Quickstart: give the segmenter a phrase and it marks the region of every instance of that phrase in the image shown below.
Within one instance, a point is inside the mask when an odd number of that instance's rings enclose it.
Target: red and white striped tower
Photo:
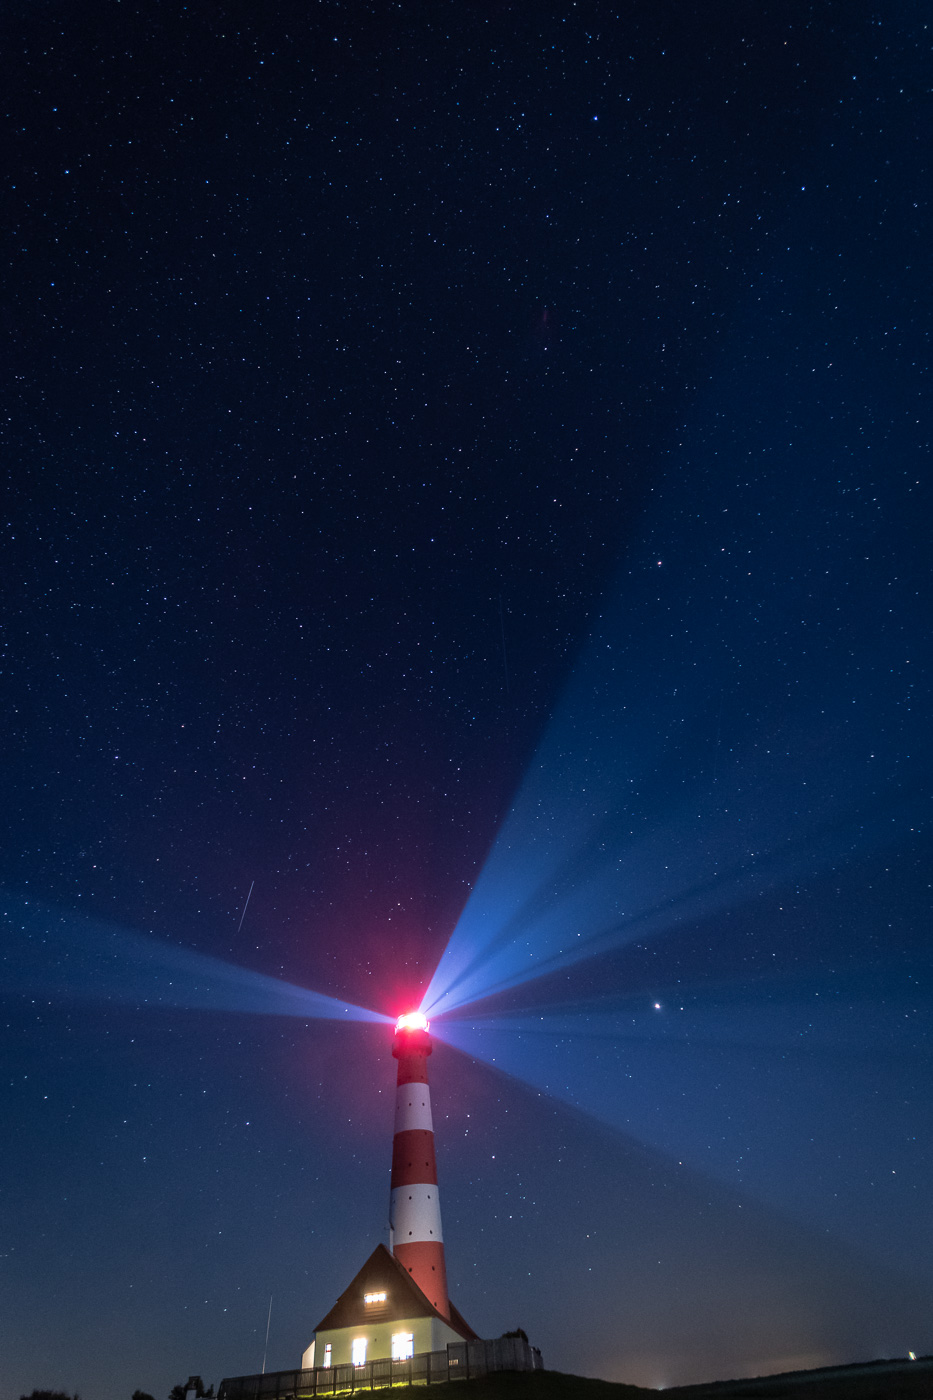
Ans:
[[[418,1012],[398,1018],[392,1052],[398,1064],[390,1204],[390,1228],[393,1253],[438,1312],[447,1320],[450,1314],[438,1192],[433,1126],[427,1072],[427,1057],[433,1051],[426,1018]]]

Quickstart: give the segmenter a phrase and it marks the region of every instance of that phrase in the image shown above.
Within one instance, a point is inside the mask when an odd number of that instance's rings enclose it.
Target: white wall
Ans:
[[[395,1333],[409,1332],[414,1335],[414,1353],[444,1350],[449,1342],[461,1342],[463,1338],[439,1318],[419,1317],[405,1320],[375,1322],[354,1327],[327,1330],[316,1333],[315,1340],[302,1356],[302,1369],[323,1365],[325,1344],[332,1345],[332,1365],[348,1364],[352,1361],[351,1344],[355,1338],[365,1337],[367,1341],[367,1361],[392,1357],[392,1337]]]

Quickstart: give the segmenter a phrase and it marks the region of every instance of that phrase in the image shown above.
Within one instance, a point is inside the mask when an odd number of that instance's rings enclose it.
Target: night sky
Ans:
[[[316,1324],[387,1230],[394,1078],[389,1017],[423,1004],[436,1037],[431,1072],[451,1297],[483,1337],[522,1325],[551,1368],[654,1385],[933,1350],[933,1122],[929,640],[930,10],[910,0],[721,3],[441,0],[278,3],[9,0],[2,9],[4,470],[0,1011],[5,1040],[0,1168],[0,1398],[48,1386],[103,1400],[261,1369],[270,1296],[268,1369],[296,1367]]]

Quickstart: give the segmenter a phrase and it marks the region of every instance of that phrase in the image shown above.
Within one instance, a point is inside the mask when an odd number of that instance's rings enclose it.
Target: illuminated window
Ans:
[[[332,1344],[325,1344],[324,1350],[323,1365],[326,1368],[330,1368],[332,1364]]]
[[[371,1305],[385,1303],[387,1299],[387,1293],[384,1291],[364,1294],[364,1304]]]
[[[366,1362],[367,1342],[366,1338],[357,1338],[352,1341],[351,1349],[352,1363],[355,1366],[363,1366]]]
[[[414,1342],[413,1333],[397,1333],[392,1336],[392,1359],[397,1361],[411,1358],[414,1354]]]

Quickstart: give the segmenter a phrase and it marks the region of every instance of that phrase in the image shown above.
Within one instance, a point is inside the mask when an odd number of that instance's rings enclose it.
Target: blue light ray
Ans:
[[[645,538],[612,600],[595,624],[422,1001],[428,1013],[447,1012],[610,947],[728,907],[732,901],[896,843],[922,825],[933,758],[920,706],[909,704],[909,686],[887,633],[887,617],[862,605],[856,617],[834,603],[820,614],[819,584],[804,594],[785,561],[799,557],[799,518],[793,497],[775,500],[771,512],[739,516],[720,466],[705,475],[698,465],[645,526]],[[674,562],[659,572],[658,555]]]
[[[7,994],[37,996],[47,999],[104,1002],[156,1009],[194,1009],[318,1019],[391,1023],[391,1018],[379,1013],[145,934],[7,895],[0,910],[3,932],[2,991]]]
[[[736,791],[724,794],[735,815],[729,822],[718,806],[702,799],[674,814],[648,835],[626,845],[613,842],[608,819],[592,836],[589,847],[581,846],[521,901],[522,876],[513,869],[510,916],[500,914],[507,901],[498,897],[512,859],[512,848],[497,843],[421,1003],[427,1014],[448,1013],[482,999],[641,940],[661,935],[675,926],[736,908],[779,886],[814,875],[846,861],[854,852],[863,855],[897,842],[910,827],[920,790],[851,813],[832,813],[821,824],[814,816],[792,835],[782,824],[748,811]]]
[[[912,1077],[915,1091],[909,1129],[922,1143],[933,1130],[927,1092],[931,1054],[916,1055],[917,1014],[930,1014],[929,995],[920,1006],[905,977],[885,984],[883,1009],[876,1000],[846,994],[860,985],[858,979],[832,1002],[814,981],[785,980],[662,1003],[661,1009],[623,1000],[609,1009],[575,1008],[532,1016],[442,1017],[432,1021],[432,1034],[449,1046],[683,1164],[748,1191],[767,1204],[880,1252],[892,1248],[891,1221],[875,1209],[875,1183],[888,1172],[891,1145],[904,1137],[904,1086]],[[894,1247],[910,1251],[908,1229]]]
[[[933,1055],[933,1045],[917,1047],[917,1017],[933,1016],[933,999],[913,974],[862,968],[827,978],[782,972],[747,980],[723,979],[697,987],[657,984],[651,994],[597,995],[582,999],[542,1002],[527,1010],[473,1010],[435,1019],[430,1025],[438,1037],[464,1050],[473,1045],[464,1028],[476,1034],[479,1048],[487,1034],[548,1040],[571,1038],[650,1044],[658,1048],[697,1045],[740,1050],[827,1054],[847,1059],[909,1052],[927,1058]]]

